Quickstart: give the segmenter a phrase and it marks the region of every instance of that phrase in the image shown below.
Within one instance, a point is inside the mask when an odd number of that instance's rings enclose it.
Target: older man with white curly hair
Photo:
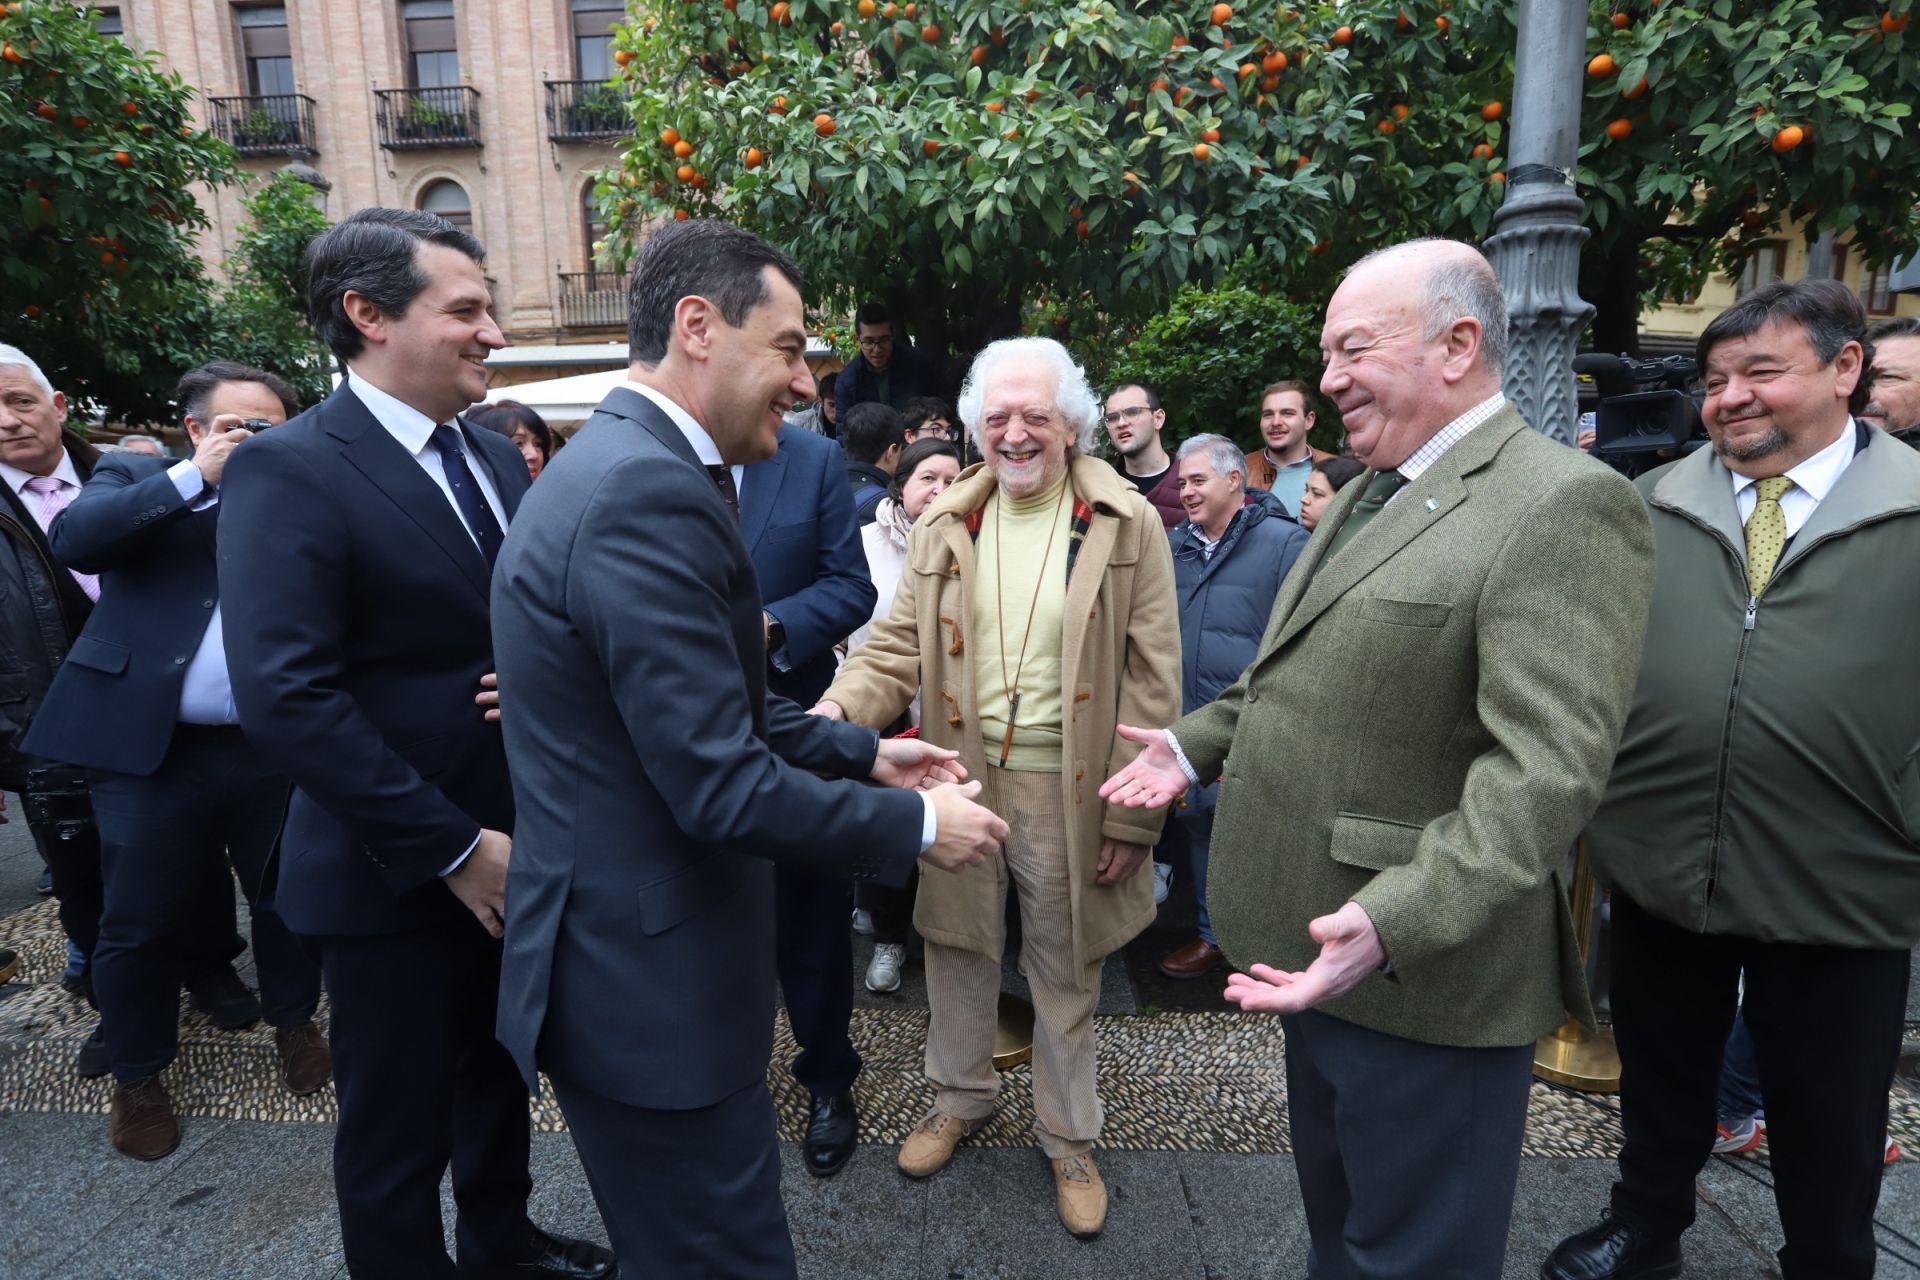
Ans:
[[[1166,810],[1110,807],[1096,795],[1101,780],[1131,760],[1138,749],[1115,732],[1119,723],[1163,723],[1179,706],[1180,653],[1170,553],[1161,520],[1131,484],[1090,452],[1101,409],[1081,367],[1053,340],[1022,337],[993,343],[977,357],[962,389],[958,411],[984,456],[916,521],[892,613],[852,655],[816,710],[877,728],[893,721],[922,689],[922,736],[957,752],[1012,833],[997,858],[960,872],[924,871],[914,921],[924,938],[931,1019],[926,1061],[936,1103],[902,1147],[898,1165],[908,1177],[927,1177],[945,1165],[959,1141],[990,1121],[1000,1085],[992,1064],[1008,882],[1020,901],[1022,960],[1036,1008],[1033,1071],[1036,1140],[1053,1165],[1060,1220],[1079,1239],[1095,1237],[1104,1225],[1108,1198],[1090,1152],[1104,1117],[1095,1079],[1094,1024],[1103,958],[1138,934],[1154,916],[1149,858]]]

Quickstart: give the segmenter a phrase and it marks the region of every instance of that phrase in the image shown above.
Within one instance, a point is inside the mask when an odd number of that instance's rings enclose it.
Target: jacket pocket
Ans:
[[[696,864],[638,889],[638,903],[641,931],[650,937],[661,934],[730,896],[736,886],[734,880],[726,874],[704,865]]]
[[[1342,864],[1377,871],[1409,864],[1414,858],[1423,827],[1396,821],[1342,813],[1336,817],[1332,829],[1330,856]]]
[[[1365,619],[1406,627],[1437,628],[1445,625],[1451,613],[1450,604],[1400,600],[1383,597],[1368,597],[1361,602],[1360,616]]]
[[[129,662],[130,650],[127,646],[83,634],[74,640],[65,660],[81,667],[117,675],[125,670]]]

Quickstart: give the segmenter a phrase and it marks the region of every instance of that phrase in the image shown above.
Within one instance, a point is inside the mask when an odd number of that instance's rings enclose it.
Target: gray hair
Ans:
[[[134,434],[130,433],[121,436],[117,442],[123,446],[142,442],[154,445],[164,450],[164,444],[154,436],[143,434]]]
[[[35,385],[51,400],[55,394],[54,389],[39,365],[18,348],[0,343],[0,366],[13,366],[25,368]]]
[[[1489,262],[1477,247],[1444,237],[1421,237],[1371,252],[1354,263],[1347,271],[1347,277],[1375,260],[1419,246],[1452,245],[1471,250],[1472,257],[1450,255],[1427,268],[1422,291],[1423,340],[1432,341],[1463,316],[1477,320],[1481,333],[1480,351],[1483,364],[1496,379],[1502,376],[1509,346],[1510,316],[1503,289]]]
[[[1237,472],[1241,474],[1241,486],[1245,488],[1245,459],[1241,450],[1229,439],[1218,434],[1207,433],[1191,437],[1178,446],[1177,461],[1182,464],[1191,456],[1204,452],[1214,471],[1225,480]]]
[[[1075,434],[1071,450],[1088,454],[1096,448],[1096,429],[1101,420],[1101,406],[1082,367],[1061,344],[1049,338],[1023,337],[998,340],[988,345],[976,357],[963,382],[956,410],[977,444],[984,446],[984,427],[982,409],[988,383],[1010,363],[1032,363],[1047,366],[1056,377],[1055,407]]]

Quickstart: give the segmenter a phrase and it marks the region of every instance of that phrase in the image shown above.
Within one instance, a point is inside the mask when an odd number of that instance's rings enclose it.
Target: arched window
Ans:
[[[437,214],[462,230],[471,232],[473,227],[469,195],[461,185],[451,180],[442,180],[433,183],[422,192],[418,204],[420,209]]]

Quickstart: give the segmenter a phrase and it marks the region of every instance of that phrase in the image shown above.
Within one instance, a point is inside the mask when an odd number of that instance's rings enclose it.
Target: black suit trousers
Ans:
[[[178,992],[190,945],[204,951],[208,940],[199,936],[209,916],[233,900],[233,870],[252,909],[254,950],[264,1017],[275,1028],[299,1025],[315,1016],[320,987],[319,965],[260,895],[286,806],[289,783],[266,768],[237,728],[211,730],[182,725],[157,771],[144,777],[100,772],[92,780],[93,805],[100,832],[105,904],[92,969],[114,1074],[122,1083],[160,1073],[176,1056]]]
[[[1657,918],[1619,892],[1612,897],[1612,1009],[1622,1065],[1621,1107],[1625,1140],[1612,1200],[1615,1213],[1657,1236],[1678,1237],[1695,1219],[1695,1178],[1709,1157],[1715,1136],[1717,1091],[1725,1045],[1738,1007],[1753,1040],[1765,1108],[1775,1194],[1785,1241],[1778,1257],[1786,1280],[1868,1277],[1874,1273],[1876,1250],[1872,1221],[1882,1178],[1891,1086],[1902,1036],[1911,953],[1782,943],[1693,932]]]
[[[346,1259],[353,1280],[451,1280],[456,1274],[519,1259],[527,1246],[530,1130],[527,1091],[508,1053],[493,1037],[502,947],[447,890],[445,908],[428,911],[423,927],[407,932],[317,939],[332,1003],[330,1030],[339,1112],[333,1169]],[[459,1269],[445,1253],[439,1186],[451,1163]]]

